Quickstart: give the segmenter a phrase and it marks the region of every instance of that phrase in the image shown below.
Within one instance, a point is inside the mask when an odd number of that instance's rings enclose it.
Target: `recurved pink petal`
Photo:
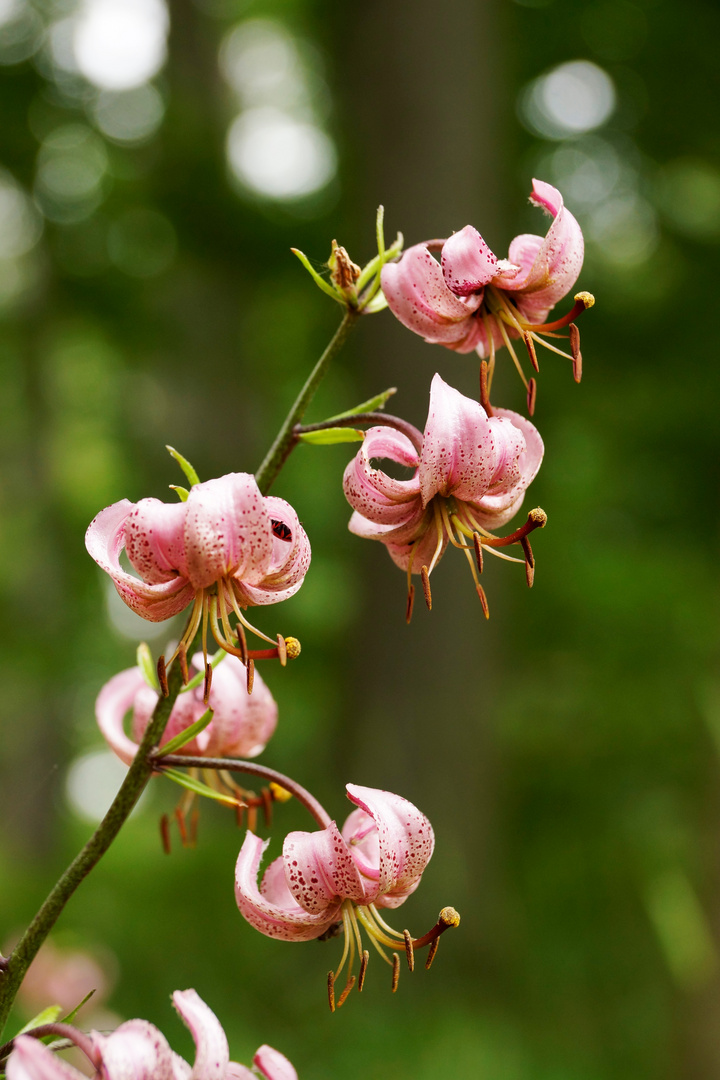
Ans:
[[[509,260],[521,266],[521,272],[511,280],[497,283],[504,289],[524,295],[516,300],[525,316],[538,322],[572,288],[581,270],[584,256],[584,244],[582,232],[577,221],[564,205],[560,192],[552,186],[539,180],[533,180],[533,190],[530,197],[531,202],[549,212],[554,219],[544,239],[530,235],[519,236],[510,244]]]
[[[230,473],[225,476],[192,486],[186,504],[185,551],[188,576],[196,590],[210,586],[226,575],[233,575],[252,584],[258,584],[269,571],[273,553],[273,543],[270,522],[263,498],[252,475],[245,473]]]
[[[329,906],[325,912],[318,914],[310,914],[298,905],[287,887],[283,857],[276,859],[268,868],[263,879],[262,894],[257,887],[257,877],[261,858],[267,844],[248,831],[239,854],[236,866],[235,883],[236,902],[242,915],[255,928],[268,937],[290,941],[305,941],[317,938],[336,921],[341,905]]]
[[[133,505],[128,514],[125,523],[125,546],[129,561],[144,581],[150,585],[172,580],[179,576],[188,577],[185,557],[184,528],[187,509],[187,503],[166,504],[155,498],[146,498]]]
[[[345,786],[350,800],[365,811],[374,821],[377,829],[379,862],[375,902],[387,907],[399,906],[416,887],[434,849],[434,834],[428,819],[408,800],[386,791],[349,784]],[[366,902],[375,900],[371,890]],[[366,856],[368,849],[366,845],[363,851]]]
[[[373,460],[387,459],[407,468],[416,468],[419,462],[418,451],[406,435],[392,428],[378,426],[368,430],[359,451],[346,468],[343,481],[343,486],[346,497],[351,506],[369,521],[388,526],[396,526],[406,524],[410,517],[417,512],[419,500],[419,482],[416,474],[408,479],[395,479],[372,464]],[[417,431],[417,445],[421,446],[422,436]]]
[[[20,1035],[15,1039],[13,1049],[7,1062],[6,1073],[7,1080],[83,1080],[83,1074],[69,1065],[37,1039],[27,1035]]]
[[[195,1061],[191,1073],[191,1080],[225,1080],[229,1057],[227,1038],[216,1016],[193,989],[173,992],[172,998],[174,1006],[191,1033],[196,1047]]]
[[[425,531],[415,538],[414,542],[385,539],[388,552],[396,565],[406,572],[409,566],[413,574],[420,574],[423,566],[429,566],[438,551],[436,562],[441,558],[448,544],[447,534],[444,530],[439,534],[433,523],[434,518],[431,506],[428,512],[428,523]]]
[[[269,564],[263,577],[253,584],[253,580],[240,580],[244,576],[238,572],[233,583],[236,595],[241,604],[255,606],[275,603],[288,598],[298,591],[309,568],[311,557],[310,542],[292,506],[280,498],[269,496],[263,500],[270,521],[272,550]]]
[[[121,500],[100,512],[88,527],[85,539],[87,551],[101,568],[110,575],[119,594],[126,604],[143,617],[151,621],[162,621],[182,611],[193,598],[195,590],[185,577],[179,576],[165,582],[148,584],[127,572],[120,566],[119,557],[125,541],[125,522],[134,505],[127,500]]]
[[[249,758],[261,753],[274,731],[277,723],[278,711],[277,705],[269,689],[256,670],[252,695],[247,694],[247,679],[245,665],[236,657],[228,653],[214,671],[208,706],[214,710],[213,719],[207,729],[198,736],[199,752],[209,756],[232,756]],[[194,660],[194,666],[202,671],[202,655]]]
[[[498,271],[498,260],[477,230],[472,226],[468,225],[448,239],[443,246],[441,258],[442,271],[446,284],[454,294],[463,297],[479,293]]]
[[[297,1072],[288,1059],[278,1051],[267,1045],[263,1045],[258,1050],[253,1059],[253,1063],[265,1080],[297,1080]]]
[[[124,1023],[108,1036],[95,1032],[91,1032],[91,1037],[102,1058],[102,1075],[109,1080],[174,1080],[173,1054],[165,1038],[159,1030],[148,1022],[140,1019],[134,1019]]]
[[[439,343],[461,352],[471,351],[475,347],[477,326],[471,316],[481,302],[482,296],[457,297],[447,286],[441,267],[423,243],[407,249],[399,261],[386,264],[382,271],[381,280],[382,289],[390,308],[401,323],[431,343]]]
[[[131,765],[137,750],[137,744],[125,733],[124,724],[125,715],[133,706],[137,695],[145,686],[155,700],[144,726],[157,701],[157,697],[146,684],[139,668],[135,667],[121,672],[110,679],[105,685],[97,698],[95,710],[97,722],[101,732],[115,754],[127,765]]]
[[[436,373],[431,386],[429,412],[424,434],[418,474],[423,505],[427,505],[436,494],[445,497],[453,495],[462,500],[480,499],[489,488],[495,469],[495,445],[486,411],[478,402],[466,397],[447,384]]]
[[[327,912],[328,908],[335,910],[339,901],[348,898],[357,901],[363,901],[364,889],[357,867],[336,825],[333,821],[326,829],[313,832],[294,831],[288,834],[283,845],[283,858],[287,885],[296,902],[306,911],[316,915]]]

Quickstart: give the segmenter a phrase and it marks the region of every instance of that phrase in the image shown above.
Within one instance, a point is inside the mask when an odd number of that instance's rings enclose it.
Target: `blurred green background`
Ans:
[[[372,959],[364,992],[331,1017],[324,1001],[325,972],[339,960],[338,942],[292,946],[260,937],[237,914],[231,886],[240,837],[228,813],[203,805],[198,848],[162,855],[156,820],[177,798],[158,782],[113,849],[65,910],[56,940],[114,954],[117,982],[109,1004],[118,1017],[147,1016],[189,1057],[191,1044],[167,1003],[171,990],[193,985],[221,1018],[238,1061],[266,1041],[290,1056],[302,1079],[477,1077],[481,1080],[692,1080],[720,1074],[720,692],[717,619],[716,408],[720,380],[713,327],[720,219],[718,8],[711,0],[606,0],[414,0],[370,0],[360,6],[316,0],[61,0],[0,2],[0,592],[2,599],[0,806],[0,948],[11,943],[91,829],[77,802],[108,804],[118,779],[103,756],[88,773],[84,755],[101,749],[92,703],[106,679],[131,663],[140,636],[159,652],[172,632],[131,618],[84,550],[83,531],[98,509],[121,498],[163,497],[180,476],[163,445],[175,444],[205,478],[257,466],[296,391],[339,320],[288,250],[299,246],[320,266],[335,236],[359,263],[372,256],[374,208],[384,202],[389,236],[401,228],[408,244],[473,223],[501,257],[516,232],[544,232],[548,221],[525,201],[533,175],[557,185],[585,231],[588,256],[578,285],[599,298],[581,323],[586,375],[578,388],[565,361],[542,353],[536,422],[546,442],[546,461],[529,497],[550,515],[534,546],[539,567],[531,594],[520,569],[491,560],[485,576],[492,620],[484,622],[463,560],[450,552],[433,577],[434,610],[404,626],[404,581],[381,547],[350,537],[340,477],[353,448],[299,448],[275,488],[295,505],[313,543],[313,568],[297,597],[257,616],[262,627],[302,638],[303,659],[286,670],[262,670],[282,706],[279,730],[260,760],[294,774],[342,820],[345,781],[396,789],[427,812],[437,832],[437,853],[401,919],[420,935],[448,902],[462,911],[462,928],[444,939],[432,972],[403,973],[395,998],[383,962]],[[432,373],[475,394],[477,364],[409,334],[387,312],[361,321],[308,416],[317,420],[395,384],[394,410],[423,427]],[[505,355],[493,399],[522,410],[522,389]],[[287,829],[309,826],[293,804],[278,809],[271,854]]]

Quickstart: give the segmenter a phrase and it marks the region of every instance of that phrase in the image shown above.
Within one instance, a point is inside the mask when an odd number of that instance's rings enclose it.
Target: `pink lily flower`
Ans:
[[[261,753],[276,727],[278,711],[276,702],[266,684],[259,675],[255,676],[253,694],[249,695],[246,688],[246,668],[237,657],[227,654],[214,670],[210,691],[205,704],[203,685],[179,694],[162,737],[161,746],[198,721],[208,708],[213,709],[213,718],[207,727],[177,752],[197,756],[252,758]],[[111,748],[122,761],[129,765],[133,760],[160,695],[147,684],[139,667],[133,667],[113,676],[100,692],[96,704],[96,718],[101,731]],[[125,733],[124,717],[132,709],[131,736]],[[199,672],[203,670],[202,655],[193,657],[192,667]]]
[[[83,1050],[96,1070],[96,1076],[105,1080],[203,1080],[244,1080],[256,1077],[245,1066],[230,1061],[227,1039],[219,1021],[193,989],[173,993],[174,1006],[193,1036],[196,1048],[195,1060],[192,1067],[173,1052],[164,1036],[153,1024],[139,1019],[127,1021],[108,1036],[95,1031],[86,1034],[67,1024],[51,1024],[37,1030],[39,1034],[55,1034],[70,1039]],[[26,1035],[16,1037],[7,1065],[7,1080],[85,1080],[84,1074],[68,1064],[36,1038]],[[295,1070],[282,1055],[268,1047],[261,1047],[254,1060],[266,1080],[297,1080]]]
[[[542,439],[532,423],[512,411],[484,406],[452,389],[436,374],[432,380],[428,418],[423,434],[408,425],[410,435],[384,425],[369,429],[355,458],[348,464],[344,476],[344,493],[354,511],[349,524],[351,533],[384,543],[396,564],[408,574],[408,622],[411,614],[414,591],[410,575],[421,574],[427,606],[431,606],[429,577],[449,543],[463,550],[469,562],[478,594],[487,615],[487,601],[477,575],[482,572],[484,551],[521,542],[530,584],[534,562],[526,534],[546,523],[544,511],[532,510],[527,524],[508,537],[498,538],[489,530],[505,525],[519,511],[526,490],[540,468],[544,450]],[[383,458],[416,470],[410,479],[394,479],[372,463]]]
[[[459,923],[459,916],[452,908],[443,909],[438,925],[421,939],[413,940],[408,931],[399,934],[384,921],[377,909],[399,907],[417,887],[434,849],[434,834],[428,819],[411,802],[386,791],[347,784],[348,797],[357,807],[348,817],[341,831],[332,820],[325,829],[313,832],[289,832],[283,844],[283,854],[267,867],[259,889],[257,884],[260,862],[268,843],[248,831],[236,862],[236,899],[240,912],[251,925],[270,938],[298,942],[327,937],[343,931],[346,939],[339,968],[327,976],[331,1010],[335,1008],[335,983],[348,961],[348,980],[337,1004],[341,1006],[355,983],[353,969],[356,945],[360,948],[360,923],[386,961],[393,964],[395,990],[399,968],[396,954],[392,962],[382,947],[405,950],[412,970],[413,949],[436,941],[445,928]],[[363,951],[357,986],[362,990],[368,958],[368,950]]]
[[[581,270],[584,254],[583,234],[577,221],[564,205],[560,191],[544,182],[535,179],[529,201],[551,214],[553,220],[545,237],[529,234],[517,235],[510,245],[508,260],[499,260],[476,230],[470,224],[446,240],[424,243],[408,248],[398,261],[384,265],[381,278],[383,292],[393,313],[404,325],[431,343],[437,343],[462,354],[475,350],[481,358],[489,357],[491,379],[496,349],[506,344],[526,386],[531,391],[510,339],[523,338],[536,371],[535,341],[572,360],[576,381],[580,382],[581,368],[578,331],[572,320],[595,301],[590,293],[578,293],[572,311],[554,322],[546,322],[548,313],[573,287]],[[570,357],[539,336],[570,325]],[[438,247],[442,251],[439,264],[430,252]]]
[[[234,473],[192,486],[186,501],[170,505],[150,497],[134,504],[124,499],[100,512],[87,529],[86,548],[95,561],[111,576],[119,594],[128,606],[149,621],[162,621],[179,613],[194,600],[191,616],[178,650],[188,649],[202,620],[204,632],[208,623],[220,647],[244,659],[270,654],[267,649],[258,654],[247,654],[243,626],[269,641],[284,663],[286,655],[297,655],[300,646],[292,639],[289,653],[281,637],[276,643],[254,628],[243,615],[244,607],[276,603],[291,596],[300,588],[310,563],[310,544],[293,508],[282,499],[262,496],[251,473]],[[123,548],[138,577],[124,570],[119,561]],[[236,645],[228,617],[233,613],[237,616]]]

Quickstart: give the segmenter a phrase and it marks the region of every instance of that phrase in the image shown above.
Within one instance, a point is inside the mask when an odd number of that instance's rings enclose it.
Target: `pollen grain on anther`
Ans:
[[[569,326],[569,334],[570,344],[573,361],[573,373],[576,383],[580,383],[582,378],[582,354],[580,348],[580,335],[578,327],[573,322]]]
[[[165,812],[160,819],[160,832],[163,849],[166,854],[171,854],[171,846],[170,825],[168,816]]]
[[[335,977],[332,970],[328,972],[327,981],[328,999],[330,1011],[334,1012],[336,1008],[335,997]]]
[[[483,560],[482,541],[479,533],[475,531],[473,534],[473,542],[478,572],[479,574],[483,574],[483,567],[484,563]]]
[[[394,993],[397,991],[399,981],[400,969],[400,959],[398,953],[393,953],[393,967],[391,988],[391,992]]]
[[[255,666],[254,661],[251,657],[247,663],[246,671],[247,675],[247,691],[248,695],[252,694],[254,679]]]
[[[363,988],[369,959],[369,951],[365,949],[362,954],[358,978],[358,991],[361,992]]]
[[[431,942],[425,964],[425,969],[429,970],[432,965],[434,959],[439,947],[439,942],[440,938],[438,936]]]
[[[280,633],[277,637],[278,658],[280,662],[281,666],[285,667],[287,663],[287,648],[285,640]]]
[[[409,625],[411,621],[413,612],[415,588],[411,583],[408,589],[406,609],[406,623]]]
[[[355,985],[356,981],[355,975],[349,975],[345,986],[337,1002],[337,1008],[340,1008],[344,1003]]]
[[[212,682],[212,676],[213,670],[210,663],[206,662],[203,687],[203,704],[208,705]]]
[[[414,953],[412,936],[406,928],[403,933],[405,944],[406,958],[410,972],[414,972]]]
[[[537,384],[535,379],[531,378],[528,383],[527,396],[527,406],[529,415],[533,417],[535,409],[537,393]]]
[[[174,814],[180,834],[182,846],[186,849],[189,845],[189,839],[185,819],[185,815],[181,805],[175,808]]]
[[[189,673],[187,659],[187,649],[183,641],[181,642],[177,650],[179,662],[180,663],[183,686],[189,682]]]
[[[539,373],[539,363],[538,363],[536,351],[532,336],[529,332],[523,332],[523,338],[533,369]]]
[[[526,579],[528,587],[532,587],[534,582],[535,562],[530,542],[527,536],[521,538],[521,543],[525,556]]]
[[[423,565],[421,569],[421,578],[426,605],[429,611],[432,610],[432,597],[429,578],[429,572],[427,566]]]
[[[486,621],[490,617],[489,606],[486,594],[483,586],[479,583],[476,584],[476,589]]]
[[[169,691],[166,667],[164,655],[160,655],[157,662],[157,673],[162,697],[165,698],[169,696]]]
[[[271,789],[265,786],[261,790],[261,796],[265,821],[265,825],[269,828],[272,822],[273,810],[272,804],[273,802],[273,797]]]

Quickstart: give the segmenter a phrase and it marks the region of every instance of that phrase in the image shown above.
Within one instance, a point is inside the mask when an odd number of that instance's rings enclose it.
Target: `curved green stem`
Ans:
[[[29,966],[73,893],[107,850],[126,821],[152,775],[153,767],[148,758],[150,751],[159,743],[182,684],[180,666],[176,661],[170,668],[168,677],[169,695],[159,700],[128,773],[109,810],[91,838],[62,875],[48,896],[0,971],[0,1035],[4,1029],[11,1008],[20,985]]]
[[[287,416],[277,436],[255,475],[258,486],[263,494],[267,494],[287,458],[297,443],[296,435],[294,429],[300,423],[332,360],[341,348],[351,327],[360,315],[356,310],[348,308],[339,327],[314,367]]]

